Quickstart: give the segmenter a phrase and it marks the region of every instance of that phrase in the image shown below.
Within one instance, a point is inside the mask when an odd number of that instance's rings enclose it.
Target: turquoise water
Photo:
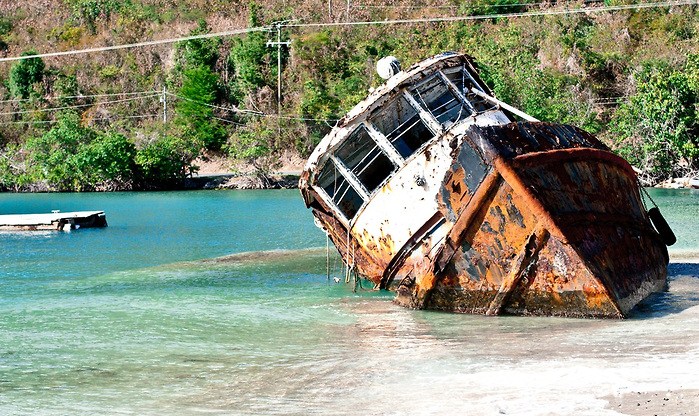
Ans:
[[[670,291],[647,302],[633,319],[621,321],[466,316],[407,310],[391,304],[391,295],[359,290],[327,280],[325,237],[315,226],[296,191],[206,191],[200,192],[26,195],[0,194],[0,213],[105,210],[110,227],[63,233],[0,233],[0,415],[171,414],[397,415],[412,414],[527,414],[616,415],[604,397],[639,391],[696,391],[699,387],[699,264],[699,191],[650,191],[678,235],[678,245],[672,251]],[[338,259],[333,254],[330,261],[333,276],[341,273]]]

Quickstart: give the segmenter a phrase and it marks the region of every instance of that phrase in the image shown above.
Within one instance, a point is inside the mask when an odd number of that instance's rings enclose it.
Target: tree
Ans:
[[[34,85],[42,81],[45,67],[44,61],[40,58],[30,58],[21,60],[14,64],[10,70],[8,84],[11,95],[23,99],[29,98],[34,89]],[[22,52],[21,56],[31,56],[39,54],[34,50]]]
[[[278,165],[278,159],[272,155],[271,150],[269,145],[275,132],[267,126],[261,124],[251,129],[240,129],[233,134],[227,144],[229,155],[238,160],[243,161],[251,165],[254,169],[254,174],[262,183],[266,188],[271,185],[271,177],[273,169]]]
[[[134,176],[136,172],[136,147],[127,137],[118,133],[111,132],[100,135],[89,143],[82,145],[75,156],[76,160],[75,166],[79,172],[85,186],[93,189],[116,190],[131,189],[134,185]]]
[[[236,38],[230,52],[229,61],[235,75],[234,81],[231,84],[232,94],[238,103],[242,101],[245,95],[267,84],[265,74],[271,72],[263,68],[269,64],[269,49],[266,45],[266,34],[263,32],[256,31],[250,32],[243,38]],[[252,2],[249,7],[250,11],[249,22],[250,27],[256,27],[260,25],[259,12],[259,6]]]
[[[177,43],[176,48],[179,53],[179,58],[178,66],[182,69],[198,67],[207,67],[213,70],[219,57],[219,51],[218,49],[221,44],[221,38],[205,38],[201,39],[193,39]],[[210,31],[205,20],[201,19],[198,23],[198,27],[190,32],[190,35],[200,35],[209,33]]]
[[[192,163],[199,153],[199,148],[191,142],[175,136],[166,136],[148,144],[137,152],[135,161],[140,171],[140,181],[143,187],[152,189],[181,187],[185,178],[196,170]]]
[[[216,100],[219,88],[218,77],[209,67],[200,66],[183,71],[182,86],[179,91],[180,99],[176,105],[177,117],[175,122],[183,128],[183,136],[194,144],[198,144],[212,150],[218,150],[225,141],[226,137],[225,129],[214,119],[214,113],[212,105]]]
[[[652,179],[658,180],[673,175],[682,175],[698,168],[699,158],[699,84],[697,80],[699,69],[699,55],[691,55],[682,69],[674,69],[664,63],[646,63],[636,75],[636,93],[630,97],[628,102],[620,107],[611,123],[611,130],[618,135],[617,144],[619,152],[633,164],[639,167]]]
[[[122,2],[115,0],[69,0],[68,2],[72,4],[73,12],[75,16],[83,21],[93,35],[97,33],[97,22],[100,20],[109,20],[111,13],[117,11],[121,8]]]
[[[81,125],[79,116],[75,113],[71,112],[60,115],[56,124],[48,132],[37,138],[30,138],[24,147],[30,152],[30,169],[32,177],[40,181],[44,181],[51,187],[59,191],[74,190],[81,190],[83,186],[83,175],[77,164],[76,155],[83,144],[90,143],[96,135],[94,131]]]

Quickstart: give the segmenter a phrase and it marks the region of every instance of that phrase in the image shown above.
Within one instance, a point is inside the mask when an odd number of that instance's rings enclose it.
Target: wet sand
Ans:
[[[699,307],[699,258],[693,253],[671,253],[671,260],[668,270],[670,288],[668,292],[656,296],[639,306],[637,318],[652,317],[659,315],[675,314],[692,316]],[[695,415],[699,413],[699,389],[693,388],[685,388],[650,391],[634,391],[605,396],[600,398],[609,402],[606,408],[620,414],[633,416],[662,415]],[[695,373],[699,379],[699,368],[693,368],[691,366],[683,368],[679,367],[675,369],[678,373]],[[687,319],[688,330],[696,330],[696,319]]]
[[[603,398],[609,402],[607,408],[625,415],[636,416],[645,416],[650,415],[663,416],[668,415],[685,416],[691,416],[696,415],[699,410],[699,390],[687,390],[669,391],[643,392],[634,392],[616,396],[608,396]]]

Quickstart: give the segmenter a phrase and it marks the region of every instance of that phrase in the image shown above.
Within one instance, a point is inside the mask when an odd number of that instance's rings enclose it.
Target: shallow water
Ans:
[[[633,318],[623,321],[471,316],[407,310],[391,304],[392,295],[360,290],[326,279],[325,236],[315,228],[296,191],[18,195],[0,194],[0,213],[105,209],[111,227],[101,230],[81,230],[70,233],[3,233],[0,241],[0,415],[141,414],[329,414],[618,415],[609,399],[639,392],[685,392],[684,404],[699,403],[699,292],[699,228],[699,191],[650,191],[678,235],[678,247],[671,249],[670,290],[643,303]],[[333,255],[330,262],[333,276],[340,273],[339,260]],[[212,258],[239,252],[222,260]]]

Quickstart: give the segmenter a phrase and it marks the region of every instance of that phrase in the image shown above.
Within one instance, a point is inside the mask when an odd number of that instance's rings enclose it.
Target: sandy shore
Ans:
[[[696,415],[699,408],[699,390],[680,390],[677,391],[634,392],[616,396],[608,396],[603,398],[609,401],[608,409],[627,415],[634,416],[642,416],[653,415],[660,416],[671,415],[675,416],[688,415],[686,416]]]

